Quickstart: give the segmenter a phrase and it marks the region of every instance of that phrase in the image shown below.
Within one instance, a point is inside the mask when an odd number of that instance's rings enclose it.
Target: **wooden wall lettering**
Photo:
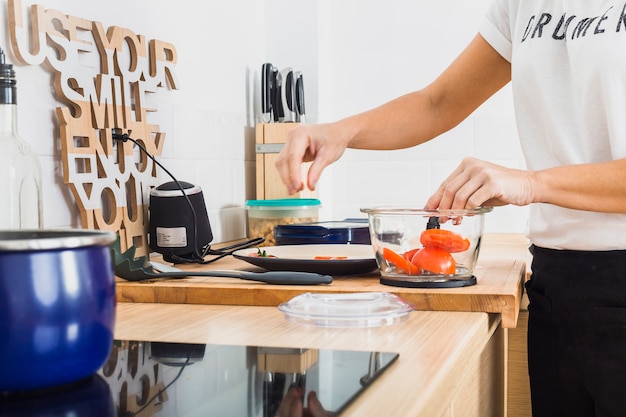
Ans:
[[[55,10],[46,9],[40,5],[31,5],[27,8],[30,23],[24,20],[21,0],[8,0],[8,11],[12,52],[20,62],[27,65],[44,65],[53,72],[54,88],[64,106],[56,109],[62,153],[64,180],[69,186],[79,208],[83,227],[119,232],[122,252],[133,245],[137,248],[136,256],[145,256],[150,252],[147,243],[147,216],[149,189],[157,185],[157,166],[129,141],[124,143],[112,140],[112,133],[125,133],[137,140],[154,156],[161,155],[166,134],[160,131],[159,126],[148,122],[148,113],[157,110],[148,106],[147,98],[160,87],[179,88],[174,69],[177,59],[176,49],[172,44],[158,40],[149,40],[129,29],[115,26],[105,29],[101,23],[67,15]]]

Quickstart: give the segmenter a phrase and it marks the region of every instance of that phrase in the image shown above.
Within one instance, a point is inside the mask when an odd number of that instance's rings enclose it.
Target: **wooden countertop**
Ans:
[[[222,305],[275,306],[305,292],[325,293],[374,292],[391,292],[416,305],[417,310],[456,311],[497,313],[502,316],[502,326],[506,328],[516,327],[523,291],[523,283],[526,278],[526,256],[523,252],[524,239],[518,235],[494,235],[485,237],[475,274],[477,278],[477,285],[462,288],[424,289],[395,287],[380,284],[377,270],[366,275],[352,276],[336,276],[332,284],[312,286],[282,285],[271,285],[235,279],[196,277],[139,282],[117,281],[117,296],[119,302],[202,304]],[[229,269],[259,271],[263,270],[233,257],[226,257],[213,264],[205,265],[188,265],[181,267],[189,270],[214,269]]]
[[[371,351],[392,351],[400,354],[399,359],[341,414],[346,417],[371,415],[416,416],[431,416],[442,415],[461,388],[468,369],[476,364],[483,349],[499,325],[499,316],[477,313],[413,311],[405,321],[389,326],[360,329],[339,329],[314,327],[288,322],[277,309],[268,307],[140,303],[118,303],[115,335],[116,339],[278,347],[325,348]]]

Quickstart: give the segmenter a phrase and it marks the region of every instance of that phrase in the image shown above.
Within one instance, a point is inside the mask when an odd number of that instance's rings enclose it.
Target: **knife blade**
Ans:
[[[295,74],[295,97],[296,117],[296,121],[302,123],[306,123],[305,111],[304,88],[303,80],[303,76],[301,71],[297,71]]]
[[[295,122],[296,118],[295,111],[295,93],[293,71],[291,67],[288,67],[280,71],[280,76],[281,84],[280,88],[281,94],[281,100],[283,112],[283,122]]]
[[[274,79],[274,69],[272,63],[265,63],[262,65],[261,82],[261,117],[263,123],[269,123],[272,119],[272,93],[274,86],[273,87]]]

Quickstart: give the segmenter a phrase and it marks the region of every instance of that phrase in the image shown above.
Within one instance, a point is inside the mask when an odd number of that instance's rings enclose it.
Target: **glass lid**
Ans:
[[[342,293],[338,294],[318,293],[305,293],[297,296],[286,302],[279,305],[278,309],[284,313],[287,320],[302,324],[324,327],[372,327],[390,325],[406,320],[409,313],[415,309],[414,305],[405,301],[398,296],[385,292],[366,292],[362,293]]]

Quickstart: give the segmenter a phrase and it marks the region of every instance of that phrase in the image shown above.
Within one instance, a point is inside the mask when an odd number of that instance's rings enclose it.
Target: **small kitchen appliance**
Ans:
[[[482,207],[464,210],[431,210],[401,207],[376,207],[360,209],[368,215],[371,242],[381,276],[380,280],[382,284],[400,287],[433,288],[449,288],[475,285],[477,281],[474,271],[480,249],[484,225],[484,215],[493,209],[489,207]]]
[[[155,252],[160,253],[167,262],[178,263],[202,257],[201,250],[209,245],[213,238],[202,191],[199,186],[183,181],[178,182],[170,181],[152,189],[150,193],[149,246]]]
[[[209,244],[213,238],[202,191],[200,187],[189,183],[177,180],[145,147],[125,133],[113,132],[112,138],[123,142],[130,141],[137,147],[169,176],[173,180],[150,190],[150,207],[148,244],[153,251],[163,255],[164,260],[174,263],[211,263],[231,254],[235,250],[252,246],[263,242],[265,238],[255,238],[226,247],[219,250],[212,250]],[[134,254],[134,245],[124,253]],[[213,255],[213,259],[205,260],[205,255]]]

